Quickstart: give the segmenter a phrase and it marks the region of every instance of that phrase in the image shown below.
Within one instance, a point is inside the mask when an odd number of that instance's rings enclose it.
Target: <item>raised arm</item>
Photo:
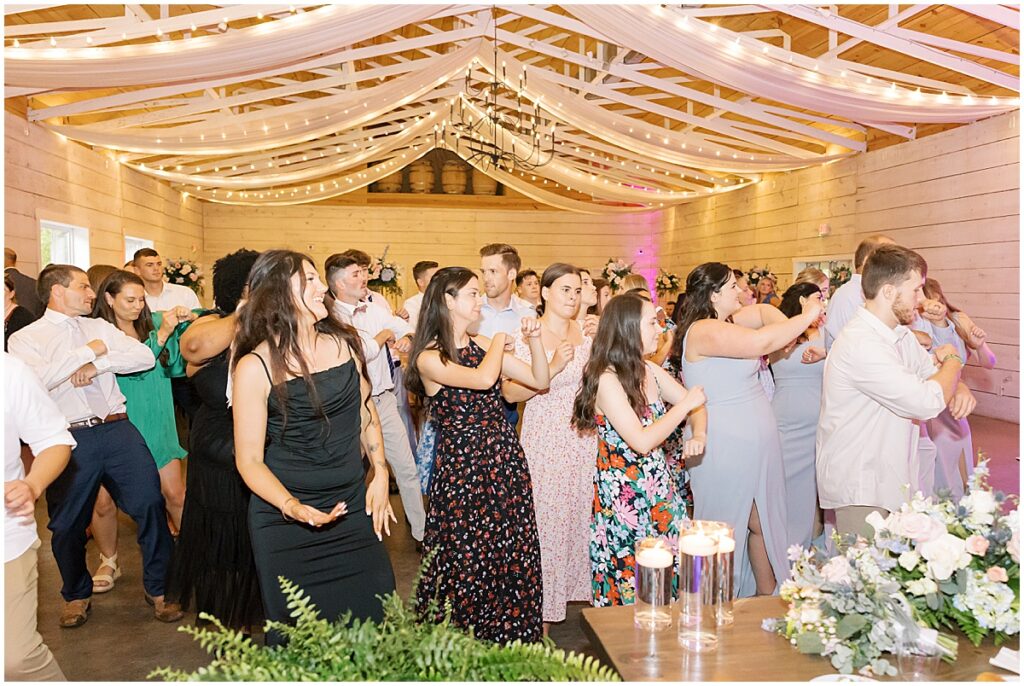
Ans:
[[[112,324],[103,320],[95,319],[91,322],[103,327],[102,339],[106,346],[107,350],[106,354],[98,356],[93,362],[98,371],[102,372],[107,371],[117,374],[126,374],[146,370],[154,367],[155,359],[153,353],[147,345],[135,339],[128,336]]]
[[[491,341],[483,337],[475,337],[477,342],[487,349],[485,356],[480,365],[474,368],[463,366],[454,361],[444,364],[437,350],[426,350],[419,354],[416,363],[422,377],[438,385],[475,390],[486,390],[496,383],[502,371],[502,361],[506,334],[498,332]]]
[[[66,381],[79,369],[97,358],[97,348],[101,351],[105,350],[105,346],[101,341],[97,346],[94,342],[74,348],[55,351],[52,356],[39,349],[28,336],[22,336],[20,331],[11,336],[8,345],[9,352],[27,364],[41,381],[47,390],[52,390]]]
[[[238,321],[238,313],[236,309],[236,312],[222,317],[216,314],[206,315],[195,320],[184,332],[181,336],[179,342],[183,358],[190,364],[199,365],[206,363],[230,347],[235,335]]]
[[[780,349],[798,337],[817,319],[821,311],[821,301],[807,299],[801,314],[788,319],[773,307],[764,305],[758,306],[757,319],[753,318],[754,312],[745,313],[741,319],[745,324],[731,323],[714,319],[706,319],[693,323],[689,334],[687,351],[703,356],[753,359]],[[776,311],[782,319],[776,320],[775,315],[765,312],[763,308]],[[747,328],[746,323],[755,323],[762,323],[756,328]]]
[[[530,388],[540,391],[546,390],[550,384],[550,369],[540,334],[540,322],[532,317],[524,317],[521,324],[523,338],[529,346],[531,357],[530,365],[511,355],[504,355],[502,362],[502,374],[507,377]]]
[[[334,520],[345,512],[345,503],[338,503],[328,514],[302,503],[294,497],[266,465],[264,460],[267,420],[267,402],[271,388],[269,380],[259,359],[252,353],[241,358],[233,372],[233,385],[232,389],[235,451],[235,463],[240,475],[253,493],[281,511],[283,516],[318,527]]]
[[[645,427],[632,407],[624,389],[616,376],[610,372],[604,372],[599,381],[596,403],[596,409],[605,416],[622,439],[638,454],[646,454],[661,445],[693,408],[704,403],[703,390],[697,387],[691,390],[683,401],[669,409],[666,415]]]

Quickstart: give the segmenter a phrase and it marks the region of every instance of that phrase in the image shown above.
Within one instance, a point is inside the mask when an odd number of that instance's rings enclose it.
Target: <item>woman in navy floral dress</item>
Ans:
[[[542,587],[540,554],[529,470],[515,430],[505,418],[500,389],[503,375],[535,388],[548,388],[549,370],[537,320],[524,318],[521,335],[528,340],[535,363],[530,366],[505,351],[506,335],[500,332],[491,339],[467,334],[468,327],[479,318],[481,302],[476,274],[460,266],[438,270],[426,290],[411,355],[406,387],[430,398],[432,416],[437,424],[437,450],[430,487],[424,546],[430,561],[418,586],[418,612],[437,622],[443,615],[445,602],[451,603],[454,624],[472,630],[478,638],[503,643],[517,640],[538,641],[542,634]]]
[[[573,409],[573,426],[581,431],[598,431],[598,444],[590,549],[594,606],[632,604],[635,600],[635,546],[645,537],[663,538],[675,551],[681,521],[686,520],[686,508],[661,445],[691,413],[694,437],[682,445],[682,456],[693,456],[703,452],[707,415],[703,409],[704,395],[700,386],[687,391],[662,368],[643,358],[655,351],[661,329],[653,304],[633,292],[614,297],[604,310]],[[665,402],[673,404],[666,412]]]

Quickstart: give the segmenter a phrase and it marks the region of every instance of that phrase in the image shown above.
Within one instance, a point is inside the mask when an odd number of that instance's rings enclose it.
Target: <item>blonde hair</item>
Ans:
[[[649,291],[650,289],[648,283],[643,275],[634,273],[630,273],[623,278],[619,285],[619,292],[627,292],[634,289],[641,288]]]
[[[820,269],[815,267],[805,267],[797,276],[792,284],[807,283],[818,285],[825,281],[830,281],[829,276]]]

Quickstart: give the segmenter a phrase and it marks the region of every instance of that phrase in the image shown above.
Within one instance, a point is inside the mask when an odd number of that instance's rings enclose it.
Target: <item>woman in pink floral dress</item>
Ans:
[[[527,401],[520,438],[530,469],[540,544],[543,582],[543,619],[546,625],[565,620],[567,602],[590,600],[590,571],[589,548],[591,509],[595,468],[596,436],[582,436],[570,428],[573,400],[580,385],[583,369],[589,357],[591,342],[575,319],[581,300],[581,279],[579,271],[570,264],[557,263],[547,267],[542,277],[541,336],[550,361],[550,388],[541,394],[514,382],[505,382],[504,395],[510,401]],[[516,338],[515,355],[528,363],[532,359],[528,347],[521,337]]]

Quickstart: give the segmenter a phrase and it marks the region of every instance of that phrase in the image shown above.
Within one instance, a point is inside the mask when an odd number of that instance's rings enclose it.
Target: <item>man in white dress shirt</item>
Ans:
[[[417,294],[413,295],[404,302],[403,306],[409,315],[409,325],[415,330],[422,305],[423,295],[430,281],[439,268],[438,262],[434,261],[420,261],[415,264],[413,268],[413,277],[418,290]]]
[[[34,370],[64,415],[77,444],[71,455],[70,466],[46,489],[51,545],[63,582],[61,593],[65,602],[59,624],[67,629],[85,624],[90,608],[93,581],[86,565],[86,533],[100,485],[106,486],[118,507],[136,521],[143,562],[143,582],[147,601],[154,605],[157,620],[175,622],[183,616],[178,605],[164,602],[164,585],[173,545],[166,519],[165,506],[155,462],[140,432],[127,419],[125,401],[114,376],[151,369],[156,362],[150,349],[103,319],[87,317],[96,298],[84,271],[71,265],[48,265],[38,276],[39,295],[48,305],[42,318],[12,335],[8,350]]]
[[[37,630],[38,586],[38,550],[41,545],[34,516],[35,503],[50,484],[67,466],[75,442],[68,430],[66,419],[33,372],[16,357],[4,353],[5,476],[4,487],[6,514],[4,521],[5,585],[4,621],[5,659],[5,681],[65,681],[65,676]],[[34,457],[31,470],[26,476],[18,439],[27,443]]]
[[[397,353],[408,352],[411,346],[412,329],[406,321],[378,304],[368,301],[367,281],[368,277],[366,266],[351,251],[333,255],[325,261],[325,272],[328,285],[335,298],[333,313],[338,319],[352,326],[358,331],[363,342],[368,375],[372,385],[371,393],[379,415],[384,443],[385,456],[394,474],[411,529],[412,537],[419,543],[424,537],[425,515],[418,474],[407,431],[399,412],[389,343],[393,342]]]
[[[948,405],[954,417],[961,418],[973,411],[976,399],[959,379],[963,363],[952,346],[939,346],[934,361],[908,329],[921,302],[926,263],[916,252],[891,244],[875,248],[864,264],[862,282],[866,302],[843,329],[825,361],[821,410],[816,441],[816,468],[820,507],[835,510],[837,532],[872,537],[873,531],[866,519],[875,511],[884,516],[900,507],[918,490],[919,468],[917,461],[918,428],[913,422],[935,417]]]

